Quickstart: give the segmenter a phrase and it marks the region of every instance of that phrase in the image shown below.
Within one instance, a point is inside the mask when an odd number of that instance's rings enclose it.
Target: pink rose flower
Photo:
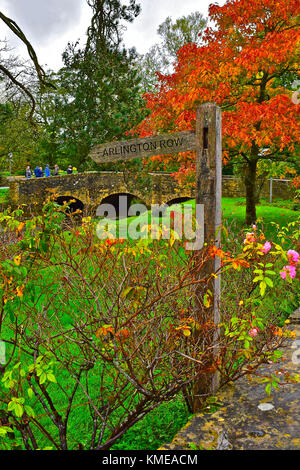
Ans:
[[[296,270],[295,266],[288,265],[283,268],[283,271],[280,272],[280,275],[282,279],[286,279],[288,273],[292,280],[293,279],[296,277]]]
[[[261,251],[265,254],[266,254],[271,250],[271,246],[272,246],[270,242],[266,241],[262,249],[259,251]]]
[[[299,256],[300,256],[298,252],[294,250],[289,250],[287,253],[288,258],[291,265],[295,265],[298,264],[299,260]]]
[[[249,331],[249,335],[252,337],[258,336],[257,335],[259,331],[259,329],[257,328],[253,328]]]

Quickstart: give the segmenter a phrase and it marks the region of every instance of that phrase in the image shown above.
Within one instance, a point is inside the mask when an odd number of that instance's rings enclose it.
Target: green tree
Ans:
[[[200,44],[202,34],[207,24],[207,21],[200,12],[196,11],[186,16],[182,16],[173,22],[171,17],[167,17],[165,21],[159,25],[157,32],[160,37],[160,42],[153,45],[147,53],[142,56],[141,67],[143,75],[143,85],[144,91],[153,90],[158,82],[157,72],[164,74],[169,73],[176,59],[178,50],[185,45],[191,43]]]
[[[69,43],[63,54],[64,67],[58,72],[56,79],[57,93],[48,92],[44,97],[42,105],[44,115],[43,119],[47,129],[47,140],[43,143],[45,151],[54,152],[59,157],[68,156],[69,162],[80,168],[93,168],[92,163],[87,164],[87,157],[92,146],[107,140],[119,139],[145,116],[140,111],[143,103],[139,86],[140,80],[136,65],[136,54],[134,50],[127,51],[122,45],[122,21],[132,22],[141,9],[135,1],[131,0],[128,7],[118,0],[112,1],[104,0],[100,2],[93,0],[87,0],[93,11],[91,23],[87,31],[87,39],[84,47],[80,47],[78,42],[74,44]]]
[[[39,157],[39,141],[41,130],[32,124],[28,119],[28,115],[30,112],[30,108],[28,104],[24,104],[21,106],[17,106],[16,103],[10,103],[0,104],[0,171],[7,171],[9,166],[8,159],[8,154],[12,152],[13,156],[12,171],[19,173],[25,171],[25,166],[29,164],[33,165]]]

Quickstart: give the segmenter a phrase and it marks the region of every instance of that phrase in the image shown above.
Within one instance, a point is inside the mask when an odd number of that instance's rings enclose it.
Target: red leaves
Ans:
[[[111,325],[104,325],[104,326],[100,328],[96,331],[95,336],[99,339],[105,337],[110,334],[116,338],[119,343],[123,343],[130,335],[130,331],[129,330],[125,328],[120,330],[116,333],[115,332],[115,328]]]
[[[98,329],[95,334],[97,338],[100,338],[102,336],[107,336],[108,334],[109,333],[114,334],[114,327],[113,329],[112,325],[104,325],[104,326]]]
[[[125,241],[125,239],[117,239],[107,238],[105,242],[106,245],[110,247],[111,246],[117,245],[119,244],[123,244]]]
[[[119,340],[121,342],[125,341],[130,335],[130,333],[128,329],[123,329],[119,331],[116,335],[116,336]]]
[[[161,131],[193,129],[195,124],[195,108],[197,104],[208,101],[215,102],[223,108],[223,133],[224,151],[237,155],[249,152],[253,148],[270,148],[270,154],[274,150],[293,149],[293,143],[299,141],[299,127],[297,121],[299,106],[293,103],[289,91],[278,83],[277,78],[288,70],[297,68],[296,47],[300,34],[296,24],[296,18],[300,11],[299,2],[292,0],[267,0],[263,2],[259,0],[228,0],[223,6],[211,5],[209,11],[211,21],[215,22],[215,27],[206,31],[203,40],[203,45],[189,44],[181,48],[177,55],[178,59],[174,73],[167,77],[161,77],[160,87],[157,93],[147,95],[147,105],[152,114],[138,127],[142,136]],[[192,167],[194,154],[180,154],[181,170]]]

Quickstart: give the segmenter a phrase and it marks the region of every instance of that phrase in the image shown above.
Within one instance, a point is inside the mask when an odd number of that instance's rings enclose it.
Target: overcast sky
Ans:
[[[40,63],[56,70],[61,66],[61,55],[68,41],[72,42],[84,37],[91,17],[91,10],[84,0],[0,0],[0,9],[3,13],[12,18],[17,22],[36,50]],[[140,0],[142,11],[140,15],[132,24],[128,23],[127,30],[124,34],[124,42],[127,47],[135,47],[139,53],[144,53],[159,39],[156,33],[158,27],[168,15],[174,19],[198,10],[206,17],[208,13],[208,7],[212,0]],[[25,47],[19,46],[20,42],[9,30],[4,23],[0,22],[0,39],[7,38],[16,49],[15,53],[26,58]],[[223,0],[214,0],[214,3],[224,4]]]

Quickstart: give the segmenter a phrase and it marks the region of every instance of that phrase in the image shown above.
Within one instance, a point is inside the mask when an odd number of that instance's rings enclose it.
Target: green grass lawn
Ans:
[[[271,222],[274,222],[281,226],[285,226],[290,222],[297,220],[300,215],[300,211],[292,210],[288,200],[286,204],[289,208],[279,207],[276,203],[270,204],[263,201],[263,202],[257,205],[257,216],[260,226],[267,236],[275,236],[275,229]],[[227,222],[227,224],[234,224],[235,229],[242,229],[245,225],[245,198],[222,198],[222,215],[223,223]]]
[[[1,188],[0,191],[0,204],[4,204],[8,202],[9,194],[9,189],[3,188]]]

